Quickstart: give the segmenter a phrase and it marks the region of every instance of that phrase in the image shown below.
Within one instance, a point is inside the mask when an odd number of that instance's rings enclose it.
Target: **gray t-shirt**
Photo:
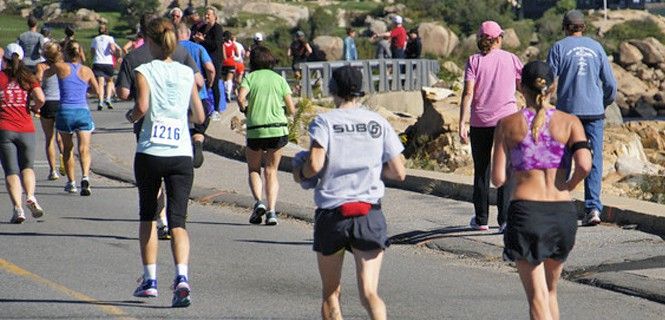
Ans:
[[[33,67],[38,64],[45,61],[41,54],[41,49],[45,42],[45,39],[43,35],[36,32],[28,31],[21,34],[18,38],[18,42],[24,51],[25,55],[24,56],[23,63],[27,66]]]
[[[381,176],[383,164],[397,156],[404,150],[403,146],[391,125],[382,117],[378,114],[361,107],[349,109],[337,109],[317,116],[312,122],[309,129],[310,137],[326,150],[326,163],[320,175],[320,183],[315,187],[314,200],[318,208],[331,209],[347,202],[362,201],[377,204],[383,196],[385,188]]]

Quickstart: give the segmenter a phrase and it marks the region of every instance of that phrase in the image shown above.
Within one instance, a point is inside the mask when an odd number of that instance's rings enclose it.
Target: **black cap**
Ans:
[[[585,24],[585,19],[584,15],[581,11],[577,10],[570,10],[564,15],[563,20],[563,24],[566,25],[581,25]]]
[[[522,72],[522,77],[521,81],[524,85],[533,90],[539,92],[544,88],[539,88],[538,81],[539,78],[545,80],[545,86],[548,87],[553,83],[554,79],[554,75],[552,70],[549,65],[541,61],[533,61],[528,63],[523,67]]]
[[[329,91],[333,94],[342,98],[353,97],[361,97],[365,94],[362,90],[362,73],[357,69],[350,66],[344,66],[333,70],[332,77],[329,83]]]

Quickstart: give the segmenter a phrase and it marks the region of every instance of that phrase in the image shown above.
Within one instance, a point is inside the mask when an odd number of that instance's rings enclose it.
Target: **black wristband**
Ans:
[[[590,143],[587,141],[580,141],[573,143],[570,147],[570,149],[571,153],[575,153],[575,151],[576,151],[583,148],[591,151],[592,149]]]

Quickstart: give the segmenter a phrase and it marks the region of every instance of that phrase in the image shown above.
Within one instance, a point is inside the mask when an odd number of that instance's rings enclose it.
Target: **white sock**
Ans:
[[[144,279],[155,280],[156,280],[156,271],[157,265],[155,264],[147,264],[149,265],[144,265]]]
[[[176,267],[176,276],[185,276],[187,279],[188,277],[188,265],[186,264],[177,264]]]
[[[228,97],[232,96],[231,95],[232,88],[233,84],[233,80],[227,80],[226,82],[225,80],[225,85],[227,96]]]

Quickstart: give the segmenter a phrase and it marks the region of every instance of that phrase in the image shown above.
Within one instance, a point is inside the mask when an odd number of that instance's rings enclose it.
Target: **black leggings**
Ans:
[[[474,165],[474,171],[473,200],[476,218],[479,225],[488,225],[489,208],[490,174],[490,167],[494,133],[495,127],[471,127],[470,132],[471,148]],[[513,179],[508,176],[505,184],[497,190],[498,225],[500,225],[506,222],[508,208],[514,187]]]
[[[0,130],[0,158],[2,166],[4,170],[5,176],[15,175],[19,175],[22,170],[27,169],[32,169],[34,164],[35,154],[35,132],[17,132],[6,130]]]
[[[134,171],[139,193],[140,221],[154,221],[158,216],[157,205],[157,196],[163,179],[166,188],[167,204],[167,209],[166,213],[168,224],[171,229],[180,227],[185,229],[189,197],[193,182],[193,169],[192,158],[188,156],[166,157],[161,157],[140,153],[136,153],[134,164]]]

